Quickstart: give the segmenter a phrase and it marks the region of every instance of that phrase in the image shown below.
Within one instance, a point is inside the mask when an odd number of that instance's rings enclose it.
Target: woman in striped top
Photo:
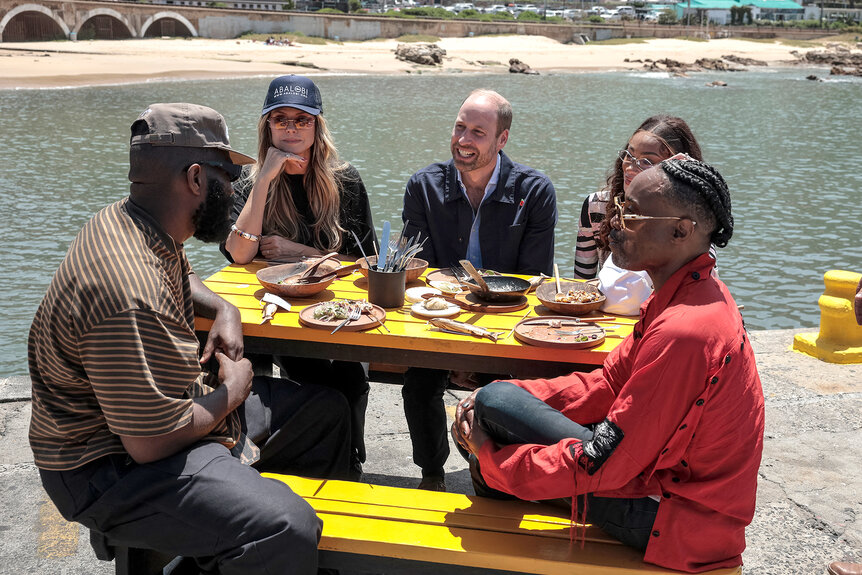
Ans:
[[[610,255],[607,240],[613,208],[613,198],[619,197],[621,201],[629,184],[638,173],[678,153],[685,153],[697,160],[702,160],[700,147],[686,122],[678,117],[660,114],[649,118],[640,125],[623,148],[619,152],[613,168],[607,178],[606,185],[602,190],[590,194],[583,203],[579,222],[574,261],[574,277],[584,279],[596,278],[601,266]]]

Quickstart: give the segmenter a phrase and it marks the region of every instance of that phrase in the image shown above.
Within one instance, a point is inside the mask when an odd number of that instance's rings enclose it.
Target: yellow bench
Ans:
[[[502,501],[460,494],[432,492],[343,481],[310,479],[286,475],[263,473],[268,477],[284,482],[314,508],[325,523],[319,548],[321,566],[355,572],[396,573],[495,574],[512,573],[584,575],[663,574],[674,572],[643,562],[640,552],[623,545],[597,528],[587,525],[584,548],[578,541],[570,543],[569,512],[551,505],[519,501]],[[712,575],[741,574],[741,568],[711,570]]]

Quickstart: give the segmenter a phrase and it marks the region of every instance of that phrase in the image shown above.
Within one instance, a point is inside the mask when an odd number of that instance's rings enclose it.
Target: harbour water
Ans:
[[[571,270],[578,215],[585,194],[600,188],[617,152],[642,120],[659,111],[681,116],[689,122],[704,151],[705,159],[717,166],[730,185],[736,226],[730,245],[719,253],[720,274],[744,309],[746,324],[753,329],[779,329],[818,325],[823,272],[832,269],[862,270],[862,153],[858,147],[862,100],[862,81],[855,77],[816,83],[804,79],[811,69],[763,69],[731,74],[696,74],[684,79],[649,73],[595,73],[570,75],[324,76],[318,78],[326,114],[342,157],[357,166],[368,188],[378,230],[384,219],[399,223],[404,184],[410,175],[425,164],[449,158],[449,130],[460,102],[473,87],[493,87],[511,100],[515,118],[506,152],[515,160],[547,172],[557,188],[560,216],[556,236],[556,259],[562,270]],[[0,375],[25,375],[27,329],[51,276],[75,234],[94,212],[128,194],[128,126],[147,104],[159,101],[190,101],[214,107],[226,116],[233,146],[253,155],[256,149],[256,123],[269,77],[203,81],[183,81],[86,88],[0,91],[0,195],[5,205],[0,241],[3,272],[0,276]],[[216,248],[193,240],[186,245],[197,273],[207,276],[226,263]],[[708,88],[705,83],[719,78],[729,83],[727,88]]]

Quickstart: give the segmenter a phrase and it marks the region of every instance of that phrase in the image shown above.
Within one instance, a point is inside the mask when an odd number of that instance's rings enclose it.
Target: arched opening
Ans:
[[[152,22],[145,32],[144,37],[160,37],[164,36],[175,37],[191,37],[193,34],[185,24],[180,21],[170,17],[162,17]]]
[[[102,14],[91,17],[82,24],[76,37],[80,40],[103,39],[109,40],[118,39],[127,39],[131,37],[128,27],[122,22],[113,16]]]
[[[2,34],[2,42],[47,41],[66,38],[66,34],[56,21],[46,14],[34,11],[26,11],[15,15],[7,22]]]

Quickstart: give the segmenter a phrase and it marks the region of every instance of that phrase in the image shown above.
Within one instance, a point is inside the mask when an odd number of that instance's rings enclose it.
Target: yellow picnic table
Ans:
[[[377,326],[365,331],[340,331],[331,335],[330,330],[308,327],[300,323],[299,312],[320,302],[338,299],[362,300],[367,298],[367,279],[358,272],[338,279],[323,291],[310,298],[285,298],[291,305],[291,311],[280,310],[271,321],[261,325],[261,299],[266,292],[255,276],[256,272],[266,266],[266,262],[253,262],[244,265],[230,264],[204,281],[209,288],[239,308],[241,313],[246,350],[250,352],[370,362],[395,365],[535,376],[549,376],[578,370],[592,369],[602,364],[608,353],[630,333],[637,318],[621,316],[600,324],[607,332],[605,341],[598,346],[586,349],[560,349],[523,344],[510,332],[524,316],[552,315],[532,293],[528,294],[528,306],[520,310],[502,313],[485,313],[463,311],[453,319],[489,329],[502,334],[496,343],[488,339],[443,332],[431,327],[426,319],[412,314],[409,302],[398,308],[386,308],[385,328]],[[211,320],[198,316],[195,327],[200,331],[209,330]],[[419,279],[408,283],[408,288],[425,285],[425,276],[435,270],[429,268]],[[596,312],[583,317],[607,315]]]

